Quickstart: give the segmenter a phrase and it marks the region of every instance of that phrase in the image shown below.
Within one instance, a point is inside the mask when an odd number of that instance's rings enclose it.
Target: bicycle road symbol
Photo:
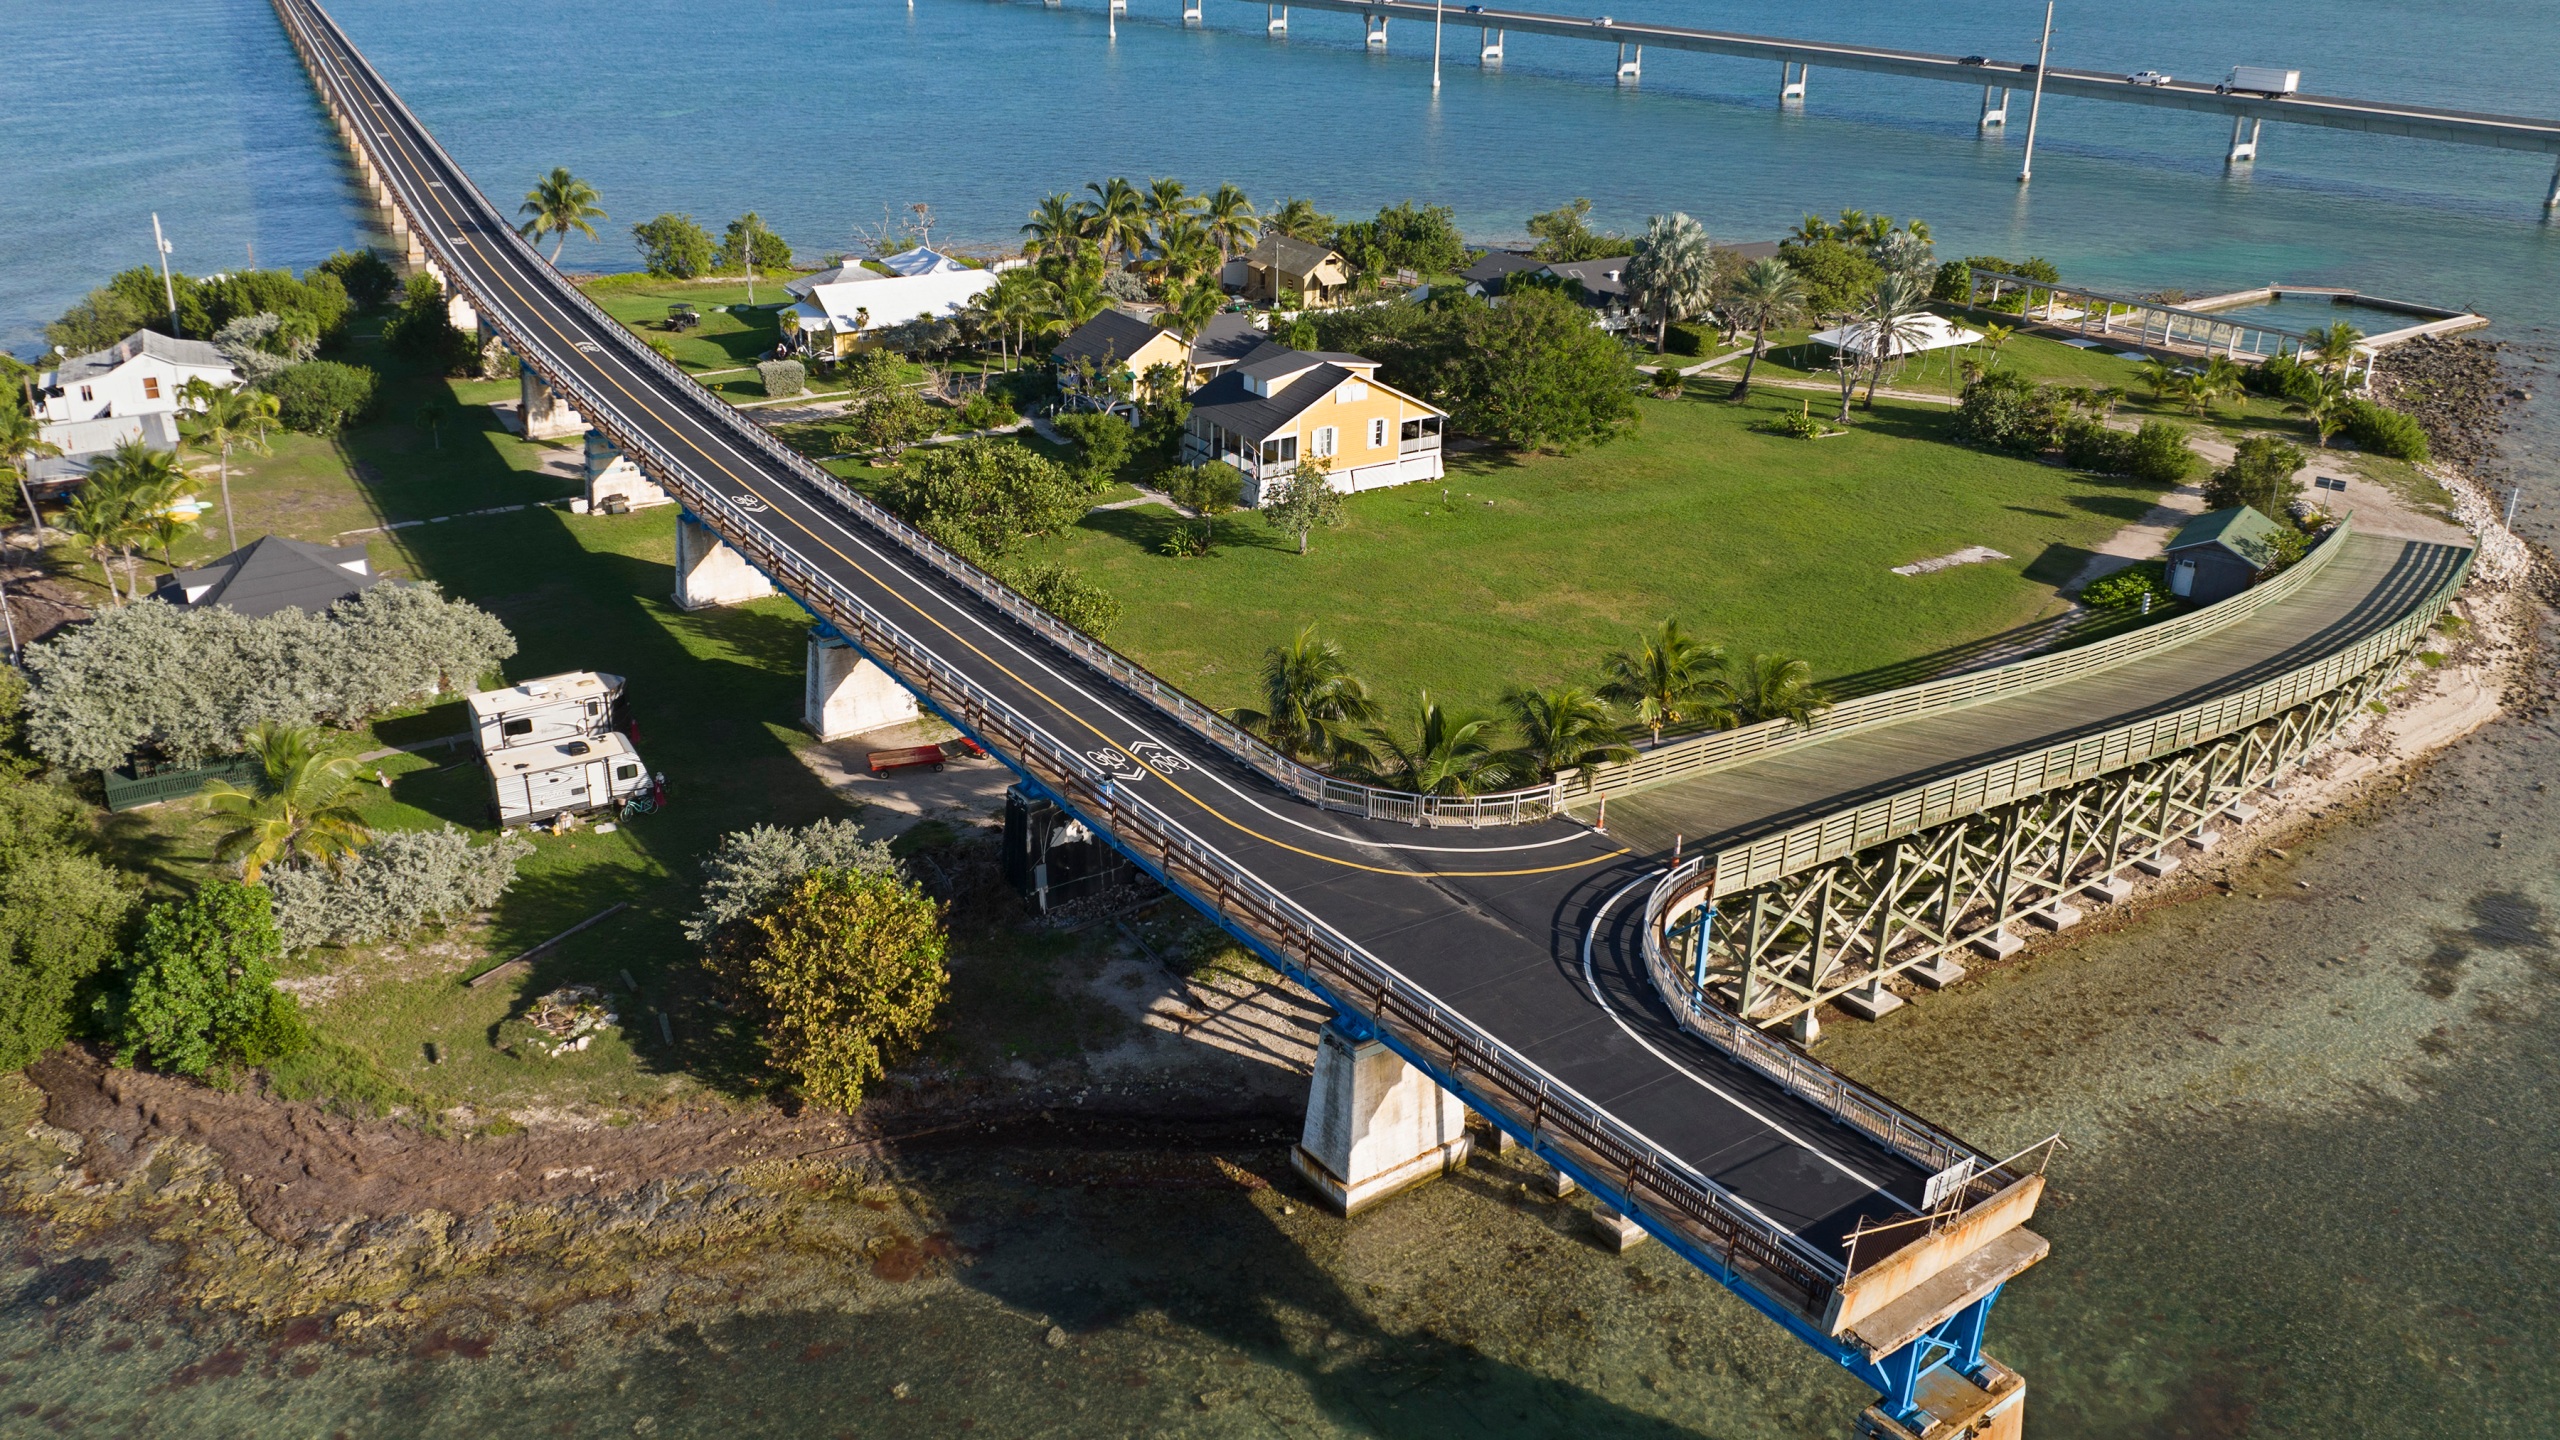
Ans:
[[[1141,740],[1135,742],[1128,748],[1144,765],[1161,772],[1180,772],[1192,769],[1192,764],[1171,747],[1162,742],[1153,740]]]
[[[750,513],[764,512],[768,507],[762,500],[750,493],[741,492],[730,496],[733,503],[741,509]]]
[[[1116,749],[1102,748],[1085,752],[1088,759],[1116,780],[1134,782],[1146,778],[1147,770],[1128,755]]]

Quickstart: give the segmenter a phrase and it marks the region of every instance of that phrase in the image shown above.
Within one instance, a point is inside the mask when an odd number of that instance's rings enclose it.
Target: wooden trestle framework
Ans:
[[[1887,977],[1918,968],[1925,975],[1968,946],[2005,954],[2015,943],[2011,928],[2034,919],[2058,929],[2077,919],[2076,899],[2121,899],[2124,869],[2145,863],[2157,868],[2181,842],[2211,846],[2217,821],[2249,818],[2248,795],[2290,769],[2341,731],[2399,671],[2404,654],[2395,651],[2348,682],[2244,730],[2079,783],[1990,808],[1712,900],[1713,919],[1699,923],[1714,888],[1712,868],[1701,870],[1690,892],[1664,905],[1666,947],[1677,972],[1708,993],[1699,998],[1766,1027],[1792,1022],[1803,1037],[1818,1006],[1836,999],[1877,1002]]]

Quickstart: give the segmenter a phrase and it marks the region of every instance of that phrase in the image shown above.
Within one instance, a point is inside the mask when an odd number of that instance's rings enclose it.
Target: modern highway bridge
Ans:
[[[1290,8],[1361,15],[1371,48],[1385,49],[1391,21],[1478,30],[1483,62],[1498,64],[1507,32],[1617,45],[1617,75],[1623,83],[1639,79],[1644,46],[1780,63],[1782,102],[1804,100],[1811,69],[1852,70],[1982,88],[1985,129],[2006,122],[2009,90],[2035,87],[2038,67],[2027,61],[1953,56],[1847,43],[1776,37],[1587,16],[1407,0],[1254,0],[1265,5],[1271,31],[1285,34]],[[2124,73],[2046,66],[2042,72],[2043,93],[2225,116],[2233,121],[2230,159],[2255,158],[2259,125],[2271,121],[2555,156],[2545,208],[2560,207],[2560,120],[2464,111],[2450,108],[2304,93],[2277,96],[2220,92],[2214,80],[2180,80],[2159,86],[2132,84]],[[1180,0],[1185,20],[1199,20],[1201,0]],[[1126,0],[1104,0],[1115,15],[1126,9]]]
[[[2102,857],[2084,836],[2050,883],[2111,884],[2122,856],[2162,853],[2193,833],[2195,804],[2227,814],[2235,781],[2284,763],[2397,664],[2461,579],[2463,558],[2346,536],[2219,622],[2187,617],[2065,662],[2053,657],[1849,703],[1811,732],[1754,728],[1665,748],[1622,770],[1483,800],[1424,799],[1340,781],[1297,766],[1131,662],[1038,609],[839,484],[654,354],[541,260],[313,0],[273,0],[322,97],[413,259],[436,270],[544,381],[747,562],[1005,764],[1337,1010],[1318,1068],[1317,1103],[1358,1140],[1317,1158],[1344,1191],[1455,1151],[1429,1133],[1396,1154],[1377,1147],[1430,1124],[1459,1101],[1879,1392],[1872,1433],[1937,1437],[1979,1421],[2015,1429],[2024,1383],[1981,1353],[1982,1326],[2001,1285],[2047,1249],[2025,1226],[2043,1189],[2039,1165],[1984,1153],[1833,1073],[1752,1023],[1786,1014],[1737,1016],[1697,956],[1731,944],[1700,923],[1891,846],[1940,847],[1953,874],[1984,817],[2050,796],[2140,792],[2180,756],[2238,744],[2249,752],[2114,836]],[[1565,812],[1609,794],[1637,807],[1703,777],[1737,783],[1784,768],[1783,802],[1686,831],[1710,842],[1675,865],[1635,824],[1623,839]],[[1941,899],[1933,942],[1952,946],[2052,896],[1968,893],[1960,911]],[[2106,666],[2139,654],[2158,665],[2141,684],[2117,685]],[[1899,965],[1913,942],[1887,929],[1871,970]],[[1809,989],[1836,982],[1838,956],[1815,943]],[[1785,924],[1748,942],[1784,948]]]

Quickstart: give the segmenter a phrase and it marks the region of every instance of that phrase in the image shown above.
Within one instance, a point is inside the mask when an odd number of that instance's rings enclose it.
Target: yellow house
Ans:
[[[1272,232],[1263,234],[1243,261],[1245,271],[1243,294],[1246,300],[1284,306],[1321,307],[1336,303],[1349,293],[1352,278],[1348,262],[1332,248]]]
[[[1331,489],[1353,492],[1442,477],[1442,441],[1446,413],[1377,380],[1377,363],[1356,355],[1300,351],[1268,344],[1194,392],[1183,444],[1184,461],[1192,466],[1222,460],[1245,475],[1243,503],[1258,506],[1308,457],[1324,461]]]
[[[1131,399],[1150,400],[1146,377],[1156,365],[1184,366],[1187,381],[1191,347],[1177,335],[1134,315],[1108,308],[1062,339],[1052,352],[1061,387],[1074,388],[1085,373],[1103,381],[1117,375],[1126,375]]]

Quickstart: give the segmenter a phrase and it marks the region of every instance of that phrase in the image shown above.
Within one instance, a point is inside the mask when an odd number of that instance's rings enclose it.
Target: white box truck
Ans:
[[[2299,89],[2300,71],[2273,67],[2242,65],[2233,68],[2227,80],[2217,88],[2218,93],[2255,93],[2271,99],[2294,94]]]
[[[472,693],[466,700],[477,750],[485,756],[516,746],[600,735],[614,728],[615,712],[624,688],[622,677],[594,672],[573,672],[526,681],[497,690]]]
[[[618,733],[607,732],[596,736],[513,746],[486,757],[485,764],[493,786],[495,819],[501,826],[537,823],[565,813],[591,811],[617,805],[651,786],[648,770],[628,740]]]

